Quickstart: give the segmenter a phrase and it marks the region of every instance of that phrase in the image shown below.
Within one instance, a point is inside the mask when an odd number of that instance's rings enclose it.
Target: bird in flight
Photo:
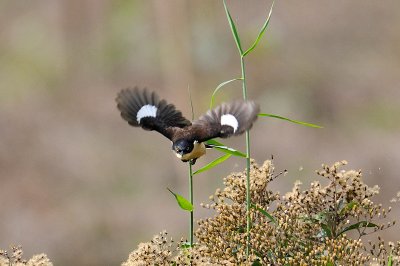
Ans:
[[[116,98],[117,106],[123,119],[127,121],[131,126],[137,127],[141,127],[146,130],[154,130],[160,133],[172,141],[172,149],[178,158],[185,162],[195,163],[197,159],[206,153],[206,148],[213,147],[203,142],[217,137],[224,138],[239,135],[251,128],[259,112],[259,105],[252,101],[237,100],[229,103],[223,103],[215,108],[208,111],[198,119],[192,122],[185,118],[180,111],[176,109],[174,105],[167,102],[159,97],[155,92],[135,87],[121,90]]]

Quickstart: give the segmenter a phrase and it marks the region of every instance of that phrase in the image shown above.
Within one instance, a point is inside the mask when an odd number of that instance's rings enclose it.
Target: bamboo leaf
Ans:
[[[276,115],[264,113],[261,113],[257,115],[263,117],[268,117],[277,118],[279,119],[288,121],[294,123],[306,126],[316,128],[323,128],[323,127],[318,125],[309,123],[296,120],[294,120],[284,117]]]
[[[259,260],[260,259],[256,259],[256,261],[255,259],[251,265],[252,266],[262,266],[262,265]]]
[[[222,152],[227,153],[225,154],[230,154],[235,156],[247,158],[246,154],[243,153],[235,149],[228,147],[221,143],[214,140],[208,140],[207,143],[208,144],[213,148]]]
[[[210,104],[210,108],[211,110],[214,104],[215,98],[216,93],[221,89],[219,88],[221,88],[226,85],[234,81],[243,80],[243,78],[237,78],[233,79],[223,82],[217,86],[217,87],[214,91],[212,95]]]
[[[275,224],[276,224],[276,221],[274,217],[266,211],[265,210],[261,208],[256,206],[257,205],[251,204],[251,207],[255,209],[260,212],[265,216],[272,222]]]
[[[331,230],[327,224],[323,223],[321,223],[321,227],[323,230],[325,234],[325,236],[330,237],[332,237],[332,233]]]
[[[354,201],[351,201],[345,205],[340,211],[340,215],[342,215],[353,209],[353,207],[358,205],[358,203]]]
[[[253,50],[257,45],[261,39],[265,32],[269,24],[272,13],[273,8],[274,4],[275,1],[273,1],[267,18],[258,35],[255,41],[252,46],[243,53],[243,57],[245,56]]]
[[[216,166],[226,160],[232,155],[230,154],[226,154],[218,158],[201,168],[194,172],[193,175],[206,171]]]
[[[183,242],[180,244],[180,248],[185,249],[189,249],[193,246],[189,243],[191,242]]]
[[[213,148],[220,151],[225,153],[228,154],[235,156],[246,158],[247,157],[246,154],[243,153],[239,151],[229,147],[225,146],[214,146]]]
[[[214,139],[211,139],[206,141],[208,145],[209,144],[215,146],[227,146],[223,144],[224,143],[219,142]]]
[[[243,51],[241,45],[240,40],[236,27],[228,9],[226,5],[226,4],[225,0],[223,0],[223,3],[226,14],[230,27],[232,33],[236,44],[239,52],[241,56],[243,53]]]
[[[167,188],[170,193],[175,197],[177,202],[181,209],[191,212],[194,209],[192,204],[186,199],[182,196],[176,193],[175,193],[168,188]]]
[[[360,228],[371,227],[375,227],[379,226],[375,224],[370,222],[364,221],[360,221],[345,228],[337,235],[339,236],[344,233],[348,231]]]
[[[243,153],[235,149],[228,147],[225,145],[213,139],[209,140],[206,142],[215,149],[225,153],[240,157],[244,157],[245,158],[247,157],[246,154]]]

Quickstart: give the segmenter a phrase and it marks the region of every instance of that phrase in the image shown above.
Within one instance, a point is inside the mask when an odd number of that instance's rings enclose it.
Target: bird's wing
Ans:
[[[190,121],[183,117],[182,113],[176,109],[174,105],[168,103],[164,100],[160,100],[158,96],[155,92],[151,92],[146,89],[140,89],[136,87],[121,90],[116,98],[117,106],[121,113],[122,118],[127,121],[131,125],[137,127],[141,127],[146,130],[155,130],[162,134],[167,138],[171,139],[176,128],[182,128],[191,125]]]
[[[257,118],[257,114],[259,113],[259,105],[252,101],[245,101],[240,100],[229,103],[224,103],[209,111],[194,122],[192,127],[196,136],[196,140],[202,142],[216,137],[227,138],[232,136],[241,134],[252,127],[253,123]]]

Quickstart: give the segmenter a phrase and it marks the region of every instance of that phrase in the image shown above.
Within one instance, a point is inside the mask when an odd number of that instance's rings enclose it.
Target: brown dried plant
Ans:
[[[260,167],[252,160],[250,173],[252,206],[251,213],[252,226],[250,231],[251,245],[251,255],[246,258],[246,172],[229,174],[224,180],[224,189],[218,189],[210,199],[211,203],[201,205],[216,212],[215,216],[198,221],[198,228],[195,234],[198,242],[192,247],[187,247],[183,241],[174,245],[172,239],[167,239],[165,231],[154,238],[152,242],[139,245],[138,249],[130,254],[128,261],[123,266],[141,265],[300,265],[399,265],[400,241],[386,243],[379,237],[374,242],[366,238],[371,234],[387,229],[395,224],[395,221],[386,221],[392,207],[385,209],[381,204],[373,203],[373,197],[379,193],[379,186],[370,187],[363,182],[361,171],[346,171],[341,169],[347,162],[337,162],[331,166],[323,165],[321,170],[315,172],[323,180],[312,182],[309,188],[303,190],[299,181],[295,183],[292,191],[283,196],[269,189],[268,184],[276,178],[272,161],[266,161]],[[398,196],[392,202],[398,201]]]
[[[11,249],[10,247],[11,251],[10,253],[6,250],[0,250],[0,266],[50,266],[54,265],[50,261],[45,254],[34,255],[31,259],[27,260],[23,259],[23,251],[21,246],[12,246]]]

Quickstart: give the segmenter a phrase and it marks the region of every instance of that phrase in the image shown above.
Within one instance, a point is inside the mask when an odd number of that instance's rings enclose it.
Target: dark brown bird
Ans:
[[[246,130],[251,128],[259,112],[259,107],[255,102],[239,100],[228,103],[224,103],[209,111],[198,119],[192,122],[186,119],[178,109],[177,111],[173,104],[168,104],[165,100],[161,100],[155,92],[151,92],[146,89],[140,89],[136,87],[132,89],[124,89],[120,91],[116,99],[118,109],[120,110],[122,118],[127,121],[130,125],[137,127],[141,127],[146,130],[154,130],[160,133],[172,141],[172,149],[183,162],[190,161],[193,165],[199,157],[203,156],[206,152],[206,148],[213,147],[203,143],[206,141],[217,137],[226,138],[244,133]]]

